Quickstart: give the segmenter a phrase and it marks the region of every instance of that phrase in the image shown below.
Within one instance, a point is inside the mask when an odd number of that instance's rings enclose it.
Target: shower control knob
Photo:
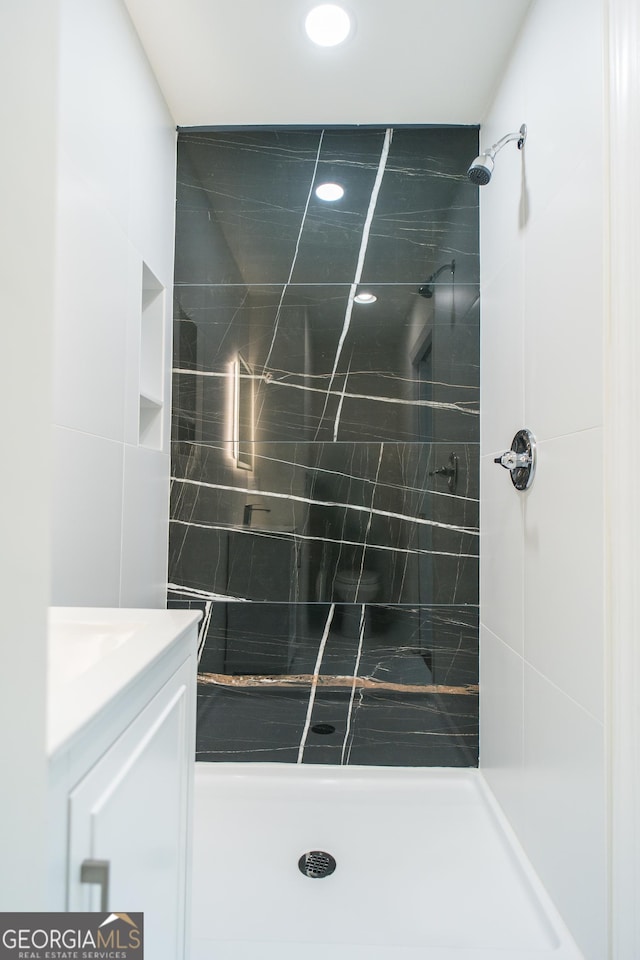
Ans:
[[[517,453],[512,450],[506,452],[499,457],[495,458],[494,462],[501,465],[507,469],[514,470],[519,468],[528,467],[531,463],[531,458],[530,454],[524,453]]]
[[[528,429],[522,429],[515,435],[510,449],[494,459],[495,463],[509,470],[513,485],[520,491],[528,489],[532,485],[536,464],[536,443],[534,435]]]

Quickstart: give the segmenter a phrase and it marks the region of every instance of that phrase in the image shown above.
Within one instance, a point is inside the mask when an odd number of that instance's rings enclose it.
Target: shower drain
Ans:
[[[311,731],[315,734],[320,735],[329,735],[335,732],[336,729],[334,725],[329,723],[317,723],[311,727]]]
[[[311,851],[302,855],[298,862],[299,870],[306,876],[310,878],[323,878],[332,874],[336,868],[336,859],[331,855],[323,851]]]

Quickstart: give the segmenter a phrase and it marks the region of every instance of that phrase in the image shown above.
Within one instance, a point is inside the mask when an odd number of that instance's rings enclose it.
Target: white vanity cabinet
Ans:
[[[90,664],[88,669],[69,666],[66,683],[60,684],[60,669],[51,671],[50,733],[51,845],[50,870],[50,910],[144,912],[145,955],[158,960],[185,960],[188,956],[188,933],[192,790],[195,746],[196,635],[199,614],[187,611],[79,610],[55,611],[59,624],[72,624],[66,646],[63,626],[58,631],[61,650],[51,651],[51,657],[72,655],[77,644],[84,657],[74,656],[75,663]],[[81,639],[85,633],[87,645],[96,642],[101,652],[94,662]]]

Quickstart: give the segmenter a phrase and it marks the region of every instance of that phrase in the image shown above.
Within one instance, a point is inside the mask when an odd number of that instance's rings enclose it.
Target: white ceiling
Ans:
[[[302,27],[305,15],[320,0],[125,0],[176,123],[181,126],[287,124],[473,124],[482,122],[515,37],[531,0],[345,0],[343,4],[356,19],[356,33],[338,48],[317,48],[308,41]]]

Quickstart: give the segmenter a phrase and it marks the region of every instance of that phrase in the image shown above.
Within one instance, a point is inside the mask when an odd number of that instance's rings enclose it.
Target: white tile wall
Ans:
[[[523,105],[529,130],[527,149],[527,174],[530,196],[530,213],[532,220],[542,215],[549,205],[555,202],[560,192],[567,189],[584,174],[581,181],[596,197],[602,193],[602,183],[598,180],[601,167],[603,134],[602,117],[604,84],[603,51],[605,3],[597,0],[534,0],[526,26],[521,35],[516,73],[518,79],[524,71],[525,101]]]
[[[0,675],[0,766],[3,786],[0,792],[0,900],[3,912],[49,910],[45,893],[47,842],[48,765],[45,750],[46,704],[46,612],[50,591],[50,490],[52,479],[50,423],[53,302],[55,294],[54,253],[57,130],[56,125],[57,22],[58,0],[28,0],[15,4],[3,4],[0,16],[0,125],[4,135],[0,159],[0,182],[4,185],[0,223],[0,271],[2,275],[2,374],[0,381],[3,468],[0,474],[0,496],[2,504],[0,567],[0,605],[2,609],[2,668]]]
[[[62,427],[54,427],[53,532],[54,550],[52,572],[52,592],[54,597],[73,596],[73,605],[118,607],[120,592],[120,563],[122,512],[123,445],[114,441]]]
[[[57,493],[54,502],[53,562],[55,569],[52,603],[164,606],[168,529],[167,497],[169,480],[168,431],[170,394],[171,325],[175,178],[175,126],[167,110],[122,0],[62,0],[61,34],[58,257],[54,374],[54,423],[62,429],[56,431]],[[145,261],[166,289],[164,385],[164,450],[152,458],[138,450],[138,398],[142,265]]]
[[[167,539],[166,534],[169,512],[169,490],[165,479],[170,469],[169,454],[126,445],[124,457],[124,494],[120,606],[163,607],[166,600],[167,566]]]
[[[593,161],[579,166],[554,197],[550,206],[530,221],[526,235],[526,275],[525,286],[526,320],[524,336],[525,392],[525,419],[536,424],[536,436],[542,440],[601,425],[603,421],[603,238],[604,234],[603,173],[597,149]]]
[[[513,650],[522,655],[524,644],[524,505],[522,495],[515,490],[505,469],[494,463],[493,454],[481,457],[481,519],[482,539],[481,614],[484,625],[503,640]]]
[[[482,395],[481,424],[481,441],[483,452],[501,453],[511,445],[504,440],[510,440],[525,421],[523,345],[524,341],[524,245],[518,237],[511,253],[491,279],[483,280],[481,308],[482,314],[481,363],[481,375],[485,388]],[[481,267],[484,277],[484,260],[481,252]],[[486,377],[492,378],[490,385]]]
[[[62,158],[59,181],[58,232],[58,290],[54,344],[54,423],[121,442],[124,438],[125,365],[124,360],[127,327],[135,324],[140,305],[126,282],[128,271],[128,241],[120,225],[93,190],[90,182],[82,176],[73,159],[65,153]]]
[[[524,761],[523,720],[523,702],[524,660],[518,654],[483,625],[480,634],[481,664],[480,687],[482,692],[480,716],[481,746],[480,764],[484,775],[516,830],[522,830],[524,823],[523,766]]]
[[[481,614],[481,768],[588,960],[601,960],[606,954],[605,870],[604,639],[604,515],[602,473],[604,286],[604,241],[603,0],[535,0],[483,130],[483,145],[527,122],[529,139],[521,157],[510,143],[497,158],[493,180],[481,193],[482,335]],[[539,439],[539,464],[533,487],[516,495],[505,471],[492,464],[492,455],[509,447],[515,429],[527,426]]]
[[[540,443],[538,453],[538,476],[524,496],[524,544],[525,562],[524,651],[527,660],[599,720],[604,720],[604,673],[603,650],[604,614],[604,578],[602,428],[598,428]]]
[[[131,75],[129,81],[133,88],[144,92],[144,104],[141,99],[138,109],[144,113],[145,119],[142,123],[138,112],[128,130],[129,170],[129,201],[127,230],[132,243],[140,252],[153,273],[165,287],[171,287],[173,281],[176,144],[175,124],[168,115],[166,106],[157,86],[149,81],[147,61],[141,56],[135,56],[132,49]],[[134,49],[139,52],[137,36]]]
[[[524,665],[524,770],[525,822],[521,837],[532,861],[571,929],[579,934],[579,941],[587,960],[603,960],[607,955],[606,916],[605,789],[602,765],[604,749],[604,727],[565,694],[529,665]]]
[[[59,127],[62,147],[82,171],[103,205],[123,227],[127,222],[129,157],[126,145],[130,129],[133,106],[139,98],[139,91],[134,87],[129,89],[131,50],[135,37],[129,27],[119,0],[98,0],[88,5],[80,0],[63,0],[61,7],[59,99],[60,104]]]

